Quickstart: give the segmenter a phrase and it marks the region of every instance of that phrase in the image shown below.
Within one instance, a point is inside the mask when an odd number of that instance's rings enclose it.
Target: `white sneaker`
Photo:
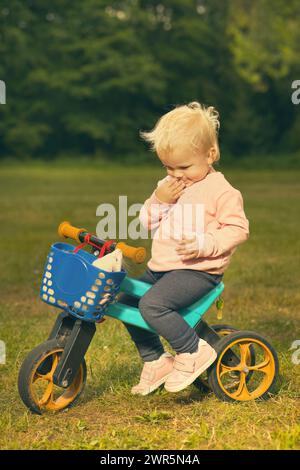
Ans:
[[[133,394],[147,395],[155,390],[165,382],[171,373],[173,369],[174,357],[169,353],[167,352],[162,354],[158,360],[153,361],[149,362],[145,362],[142,371],[139,384],[132,387],[131,392]]]

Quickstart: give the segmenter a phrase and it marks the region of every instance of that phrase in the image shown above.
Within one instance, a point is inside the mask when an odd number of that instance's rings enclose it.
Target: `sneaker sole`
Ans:
[[[184,389],[195,381],[197,377],[203,373],[210,365],[214,363],[217,357],[217,353],[215,352],[214,352],[212,357],[199,369],[195,372],[183,382],[179,385],[178,386],[170,387],[165,385],[165,389],[169,392],[178,392]]]
[[[145,396],[153,392],[154,391],[166,382],[167,378],[171,375],[172,372],[171,372],[159,381],[152,385],[147,391],[141,392],[131,392],[131,394],[136,395],[140,395]]]

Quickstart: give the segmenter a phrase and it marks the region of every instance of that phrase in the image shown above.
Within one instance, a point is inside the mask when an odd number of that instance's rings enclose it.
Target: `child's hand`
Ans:
[[[168,180],[161,184],[159,186],[155,192],[156,197],[161,201],[165,203],[171,204],[176,202],[181,195],[182,195],[184,190],[186,187],[185,183],[174,178],[170,179],[172,180]]]
[[[176,248],[177,254],[181,256],[181,261],[185,261],[197,258],[200,256],[201,248],[202,248],[201,237],[199,237],[194,233],[189,234],[191,235],[183,234],[182,240],[178,241],[178,245]]]
[[[194,184],[194,181],[188,180],[183,179],[183,181],[187,188],[188,187],[189,187]]]

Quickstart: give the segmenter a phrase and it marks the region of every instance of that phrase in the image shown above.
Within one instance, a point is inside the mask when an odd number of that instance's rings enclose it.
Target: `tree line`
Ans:
[[[139,130],[151,129],[159,116],[177,105],[196,100],[217,107],[221,117],[220,141],[223,150],[237,158],[245,154],[295,152],[300,146],[300,108],[291,102],[291,83],[300,77],[300,67],[297,54],[300,32],[300,22],[296,0],[159,0],[54,0],[50,2],[9,0],[2,0],[0,7],[0,79],[6,84],[6,105],[0,105],[0,157],[14,156],[21,158],[29,156],[47,158],[65,154],[105,155],[115,159],[142,154],[146,149],[139,136]]]

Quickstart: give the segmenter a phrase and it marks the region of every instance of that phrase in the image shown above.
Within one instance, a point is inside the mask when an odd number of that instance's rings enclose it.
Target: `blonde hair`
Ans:
[[[207,152],[211,147],[215,148],[214,162],[220,160],[220,154],[218,140],[218,133],[220,126],[218,111],[213,106],[206,107],[195,101],[185,105],[180,105],[164,115],[158,120],[154,128],[148,132],[141,131],[140,136],[146,141],[151,144],[151,150],[156,152],[158,155],[162,155],[173,150],[178,145],[182,142],[187,142],[196,153]]]

